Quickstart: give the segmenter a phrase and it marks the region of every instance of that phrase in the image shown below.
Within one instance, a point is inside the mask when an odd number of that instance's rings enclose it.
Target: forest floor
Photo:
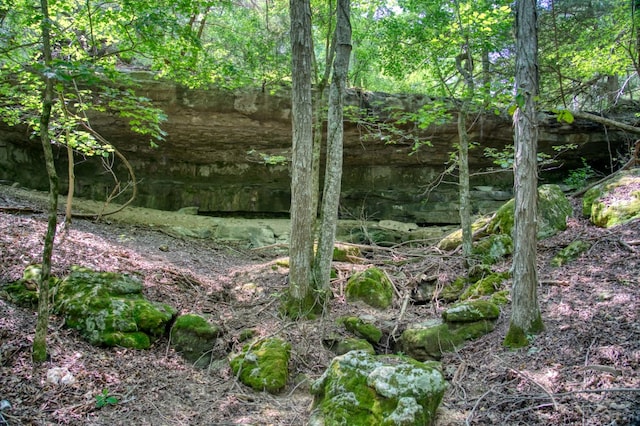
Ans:
[[[334,284],[335,296],[325,317],[312,321],[289,322],[278,314],[279,297],[286,289],[286,269],[276,262],[287,254],[281,246],[254,250],[211,240],[177,238],[151,226],[105,220],[98,222],[76,219],[68,232],[59,227],[53,258],[53,274],[62,277],[76,264],[100,270],[137,274],[144,281],[146,298],[175,306],[180,312],[210,313],[226,330],[216,351],[228,353],[239,349],[238,335],[242,329],[253,328],[262,336],[279,335],[293,344],[288,387],[279,395],[255,392],[238,383],[224,358],[205,369],[194,368],[170,348],[167,338],[158,339],[149,350],[92,347],[64,325],[62,319],[52,315],[49,327],[50,360],[37,366],[32,363],[30,353],[36,317],[35,312],[0,300],[0,399],[12,404],[1,412],[8,425],[305,425],[314,399],[309,394],[310,383],[321,375],[334,355],[323,344],[323,337],[341,332],[334,320],[343,315],[367,315],[387,333],[377,351],[393,351],[395,341],[407,325],[439,316],[445,306],[436,299],[401,310],[402,302],[428,276],[435,276],[440,287],[462,274],[460,258],[425,247],[363,248],[364,264],[336,264],[340,273]],[[539,298],[545,329],[526,349],[511,351],[501,345],[509,323],[510,307],[505,305],[495,331],[443,357],[442,366],[449,385],[438,413],[436,425],[640,425],[640,219],[609,230],[597,228],[578,216],[569,220],[567,231],[538,243]],[[0,186],[0,285],[19,279],[26,265],[40,262],[47,217],[41,201],[12,188]],[[394,281],[398,296],[391,310],[377,311],[344,302],[343,289],[347,275],[372,263],[385,269]],[[577,260],[562,267],[550,267],[550,259],[561,249],[576,239],[587,240],[594,245]],[[64,386],[47,384],[46,372],[53,367],[66,367],[74,375],[76,383]],[[116,404],[96,408],[96,397],[104,391],[118,399]],[[510,267],[509,258],[494,268],[504,271]]]

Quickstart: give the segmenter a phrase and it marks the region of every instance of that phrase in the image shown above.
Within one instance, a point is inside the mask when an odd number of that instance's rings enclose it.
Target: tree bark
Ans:
[[[289,293],[284,309],[285,313],[294,318],[306,317],[312,314],[318,307],[312,284],[313,236],[313,225],[316,213],[312,211],[313,198],[312,160],[313,140],[312,131],[313,119],[311,86],[312,70],[311,12],[309,0],[290,0],[291,39],[292,53],[292,130],[291,203],[291,227],[289,253],[290,258]]]
[[[58,178],[55,168],[53,154],[49,137],[49,125],[53,100],[53,83],[46,70],[44,75],[45,85],[40,122],[40,134],[50,186],[49,197],[49,210],[48,225],[44,243],[41,274],[39,286],[38,314],[32,350],[32,357],[34,362],[45,362],[47,357],[47,346],[46,342],[49,316],[49,286],[51,267],[51,260],[57,224]],[[45,70],[51,66],[52,60],[50,33],[50,24],[47,0],[41,0],[42,16],[43,58],[44,56]]]
[[[330,87],[329,100],[327,142],[327,155],[321,213],[321,222],[318,246],[314,267],[314,275],[316,286],[324,291],[325,299],[330,295],[330,271],[337,225],[340,194],[343,158],[343,101],[344,97],[351,50],[350,0],[338,0],[336,35],[336,54],[334,62],[333,75]]]
[[[521,347],[528,345],[528,336],[542,330],[543,326],[537,296],[537,272],[536,268],[537,228],[537,154],[538,126],[535,101],[538,91],[537,36],[536,0],[517,0],[516,5],[516,102],[518,107],[514,115],[515,133],[515,160],[514,164],[515,192],[513,277],[512,296],[512,312],[510,324],[504,343],[507,347]]]

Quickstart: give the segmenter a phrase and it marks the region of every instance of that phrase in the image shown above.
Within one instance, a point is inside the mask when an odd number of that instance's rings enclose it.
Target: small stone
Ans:
[[[160,247],[159,245],[159,250],[164,252],[168,252],[169,251],[169,247],[166,245],[161,245]]]

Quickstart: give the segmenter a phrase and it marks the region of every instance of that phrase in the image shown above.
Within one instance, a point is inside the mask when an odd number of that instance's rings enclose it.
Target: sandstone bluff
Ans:
[[[164,127],[168,135],[158,148],[152,148],[146,138],[131,132],[123,120],[109,115],[94,115],[91,119],[92,126],[117,147],[131,162],[140,183],[136,205],[165,210],[176,210],[189,206],[198,206],[200,214],[223,215],[288,215],[290,195],[288,162],[272,164],[269,159],[291,157],[290,94],[285,88],[271,91],[255,90],[189,89],[164,81],[156,80],[148,73],[135,73],[140,85],[138,93],[149,98],[169,115]],[[432,190],[427,190],[444,170],[457,140],[456,119],[421,130],[405,124],[404,131],[431,143],[409,156],[414,141],[399,139],[390,143],[378,129],[391,122],[394,111],[414,112],[435,100],[425,95],[392,95],[350,89],[346,101],[358,117],[352,114],[345,124],[344,170],[341,201],[342,218],[378,220],[386,219],[424,224],[457,224],[457,177],[451,174]],[[579,167],[581,156],[606,169],[610,156],[624,149],[626,142],[624,134],[578,119],[572,125],[559,123],[552,114],[541,114],[540,150],[553,154],[552,145],[575,144],[579,147],[562,158],[565,170]],[[39,189],[47,189],[47,183],[39,144],[29,140],[29,129],[0,124],[0,179]],[[491,113],[471,120],[470,138],[480,145],[471,151],[470,167],[474,173],[493,165],[482,153],[486,147],[501,148],[512,143],[512,124],[509,115]],[[484,213],[495,209],[512,196],[510,172],[479,174],[472,177],[472,201],[475,213]],[[113,181],[96,160],[78,161],[76,168],[76,195],[103,200],[111,191]],[[64,192],[66,174],[65,153],[60,149],[57,160]],[[127,179],[121,165],[117,165],[118,174]]]

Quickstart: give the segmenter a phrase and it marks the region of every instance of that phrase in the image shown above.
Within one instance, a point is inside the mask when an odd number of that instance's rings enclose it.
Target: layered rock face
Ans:
[[[253,214],[288,215],[290,199],[289,165],[272,160],[291,157],[291,113],[290,94],[286,89],[227,91],[215,88],[190,90],[168,82],[154,80],[149,74],[140,73],[134,77],[140,82],[139,94],[150,98],[168,114],[168,121],[163,127],[169,134],[158,148],[152,148],[147,138],[131,132],[124,121],[113,116],[99,115],[91,117],[91,125],[127,157],[135,171],[139,189],[136,205],[166,210],[177,210],[186,206],[198,206],[201,214]],[[341,206],[341,217],[374,220],[387,219],[425,224],[457,223],[457,176],[448,176],[434,188],[430,188],[444,170],[458,139],[455,119],[423,130],[407,125],[404,130],[432,144],[422,147],[412,154],[413,141],[394,139],[376,131],[392,121],[392,114],[399,111],[415,112],[435,99],[420,95],[391,95],[350,90],[346,102],[353,112],[345,124],[344,165]],[[609,152],[614,154],[626,144],[623,135],[612,131],[605,133],[601,126],[577,120],[571,125],[558,123],[554,116],[541,114],[540,150],[553,154],[552,146],[572,143],[580,147],[563,158],[567,169],[581,167],[580,157],[608,165]],[[46,176],[39,144],[30,141],[27,129],[10,128],[0,123],[0,179],[19,182],[23,186],[47,189]],[[470,153],[470,168],[475,173],[491,166],[491,160],[484,156],[484,147],[500,148],[513,143],[511,118],[507,115],[489,115],[471,118],[470,140],[480,145]],[[480,174],[472,177],[472,200],[474,212],[481,213],[492,210],[511,197],[511,174],[506,172],[495,174]],[[111,191],[113,181],[97,160],[79,160],[76,169],[76,195],[103,200]],[[66,170],[64,150],[60,150],[57,157],[60,174],[64,184]],[[116,165],[118,173],[125,181],[127,175],[121,165]]]

